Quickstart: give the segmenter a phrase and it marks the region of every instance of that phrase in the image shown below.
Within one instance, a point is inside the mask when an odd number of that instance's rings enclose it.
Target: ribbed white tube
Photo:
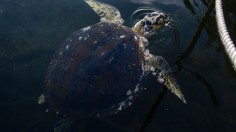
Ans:
[[[228,55],[233,65],[234,70],[236,71],[236,49],[234,44],[230,37],[226,27],[225,21],[222,8],[222,1],[220,0],[215,0],[216,17],[217,24],[218,30],[221,40],[226,52]]]

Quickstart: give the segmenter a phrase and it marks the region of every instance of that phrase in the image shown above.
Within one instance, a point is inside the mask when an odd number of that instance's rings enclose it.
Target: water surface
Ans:
[[[220,132],[233,132],[236,128],[236,73],[233,69],[225,53],[218,36],[215,20],[215,13],[214,8],[201,27],[198,26],[207,9],[207,4],[211,1],[179,0],[100,0],[113,5],[120,9],[122,16],[127,23],[124,24],[131,27],[142,13],[136,15],[135,18],[131,18],[132,13],[138,9],[143,8],[149,8],[161,10],[169,15],[175,20],[177,31],[175,33],[171,30],[160,31],[156,36],[150,38],[150,50],[153,54],[163,56],[169,63],[173,70],[176,77],[187,100],[188,104],[184,104],[171,93],[167,91],[151,120],[145,131],[150,132],[160,131],[165,132],[173,131],[177,132],[184,131],[196,131],[207,132],[211,131]],[[45,113],[45,109],[37,104],[37,98],[43,92],[44,86],[44,80],[50,60],[54,52],[71,33],[86,26],[99,22],[99,17],[81,0],[46,0],[42,1],[32,0],[0,0],[0,95],[1,131],[12,132],[20,131],[21,132],[48,132],[53,131],[53,127],[57,116],[53,112]],[[99,119],[93,118],[86,119],[77,125],[75,129],[88,132],[99,131],[112,131],[114,132],[137,131],[149,109],[163,87],[153,78],[149,77],[147,89],[137,100],[131,107],[120,113]],[[236,4],[235,0],[224,0],[224,8],[227,25],[234,42],[236,42],[236,12],[235,8]],[[197,30],[199,30],[199,35],[195,35]],[[174,38],[177,32],[177,39]]]

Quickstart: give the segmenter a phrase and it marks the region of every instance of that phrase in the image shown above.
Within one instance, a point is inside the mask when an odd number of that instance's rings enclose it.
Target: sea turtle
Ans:
[[[168,24],[170,18],[162,12],[152,12],[136,23],[132,29],[123,25],[124,21],[121,17],[120,13],[118,9],[110,5],[93,0],[84,0],[101,18],[101,22],[97,23],[74,32],[67,38],[61,47],[57,50],[52,59],[45,79],[46,87],[45,91],[39,98],[37,103],[41,104],[45,103],[48,109],[54,111],[58,114],[67,117],[72,115],[87,116],[100,116],[119,112],[132,104],[140,92],[144,89],[143,85],[146,76],[150,73],[157,77],[157,80],[164,85],[185,103],[186,103],[185,99],[175,79],[172,74],[169,66],[163,58],[164,57],[152,55],[147,48],[148,42],[146,38],[154,34],[160,28]]]

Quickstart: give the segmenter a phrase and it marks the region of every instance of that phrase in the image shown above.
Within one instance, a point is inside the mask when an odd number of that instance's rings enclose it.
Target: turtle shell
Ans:
[[[63,114],[77,113],[83,115],[103,115],[117,112],[131,105],[136,97],[142,89],[142,83],[144,72],[142,69],[143,53],[139,46],[140,38],[133,30],[127,27],[111,23],[101,22],[76,31],[70,35],[54,55],[51,61],[46,78],[46,89],[45,93],[46,101],[50,108]]]

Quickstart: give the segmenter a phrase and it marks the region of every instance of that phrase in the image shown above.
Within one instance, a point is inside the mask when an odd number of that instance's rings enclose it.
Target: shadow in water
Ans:
[[[197,14],[195,10],[194,11],[194,6],[192,6],[191,2],[188,0],[183,0],[183,1],[185,5],[190,11],[192,14],[196,15]]]
[[[144,132],[145,128],[149,125],[153,118],[155,114],[156,110],[160,104],[163,98],[167,91],[167,88],[164,86],[159,93],[155,101],[152,105],[150,109],[146,115],[143,120],[140,128],[139,128],[138,132]]]
[[[202,32],[207,19],[209,18],[210,14],[212,11],[214,7],[214,0],[212,0],[211,4],[209,5],[207,10],[201,20],[198,26],[197,27],[196,31],[195,31],[194,35],[191,40],[188,47],[181,53],[179,54],[181,54],[175,62],[176,66],[177,64],[178,70],[177,72],[181,70],[183,67],[181,63],[181,60],[185,59],[190,53],[191,55],[191,53],[196,45],[197,42]]]
[[[205,85],[208,90],[213,103],[216,108],[218,105],[217,99],[212,86],[211,85],[207,80],[208,79],[206,79],[200,74],[196,72],[189,69],[185,69],[185,71],[189,72],[193,76],[203,84]]]
[[[183,67],[181,63],[181,60],[185,59],[193,50],[196,45],[199,38],[203,30],[205,25],[206,25],[207,20],[210,16],[210,14],[212,11],[214,7],[215,0],[211,0],[211,2],[208,7],[207,10],[201,20],[193,37],[190,42],[188,47],[183,51],[179,57],[175,62],[176,66],[178,67],[176,72],[179,72]],[[200,74],[189,69],[186,69],[184,70],[190,72],[193,76],[194,77],[201,82],[206,86],[209,92],[213,103],[216,108],[218,104],[217,102],[216,95],[215,96],[213,88],[209,82],[205,79]],[[207,1],[205,1],[203,0],[205,5],[208,5]]]

